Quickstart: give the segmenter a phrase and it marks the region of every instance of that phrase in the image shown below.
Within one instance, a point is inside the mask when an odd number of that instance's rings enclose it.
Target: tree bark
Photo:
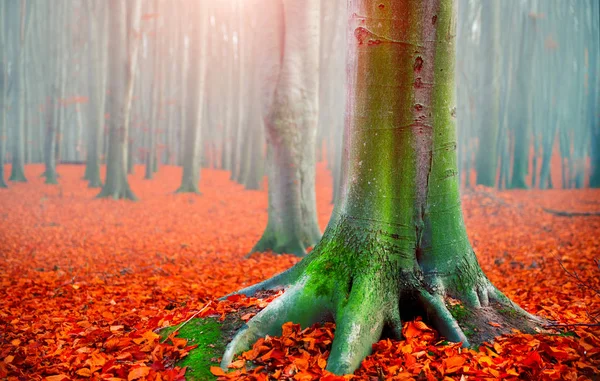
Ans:
[[[199,18],[192,21],[192,32],[190,37],[188,79],[187,100],[188,104],[185,135],[182,182],[176,193],[200,193],[198,185],[200,178],[202,125],[205,99],[204,100],[207,63],[207,43],[208,21],[207,17],[208,9],[204,2],[199,2],[196,7]]]
[[[13,10],[11,14],[13,30],[13,38],[18,39],[17,45],[14,50],[15,55],[15,59],[11,76],[13,81],[12,88],[14,103],[16,107],[14,126],[15,130],[12,154],[12,163],[11,174],[9,180],[16,182],[27,182],[24,172],[24,156],[25,144],[24,139],[25,97],[25,69],[24,61],[27,25],[27,13],[28,7],[27,0],[22,0],[19,2],[12,2],[9,8]]]
[[[88,74],[89,85],[90,129],[88,140],[88,148],[86,162],[86,167],[84,179],[88,180],[88,187],[93,188],[98,188],[102,186],[102,182],[100,176],[100,156],[102,152],[102,145],[105,120],[106,84],[106,52],[105,45],[106,39],[107,13],[103,6],[99,6],[94,0],[89,0],[87,3],[89,15],[89,32],[91,44],[89,49]]]
[[[244,350],[260,337],[281,334],[281,324],[291,321],[307,326],[319,321],[333,319],[337,329],[326,369],[336,374],[352,373],[358,367],[386,327],[397,337],[401,336],[402,319],[410,319],[419,312],[450,341],[460,341],[467,346],[510,331],[514,327],[530,332],[537,319],[518,307],[492,285],[482,272],[468,240],[462,216],[457,169],[455,113],[454,109],[455,9],[453,0],[352,0],[349,4],[349,52],[347,88],[349,92],[344,143],[342,192],[323,238],[310,254],[293,268],[262,283],[238,292],[249,296],[262,289],[286,288],[285,293],[249,321],[227,347],[221,365],[225,369],[235,354]],[[501,322],[502,328],[488,326],[489,319]]]
[[[0,188],[6,188],[7,186],[5,179],[4,168],[5,147],[6,141],[6,116],[7,112],[6,103],[6,92],[7,76],[6,49],[0,49]],[[0,24],[4,26],[6,21],[6,10],[7,6],[5,1],[4,3],[0,3]],[[0,45],[4,47],[6,46],[6,39],[4,33],[4,27],[0,27]]]
[[[271,32],[282,37],[280,41],[274,40],[266,62],[262,63],[264,87],[264,114],[268,151],[267,155],[268,195],[269,200],[267,228],[251,252],[272,251],[276,253],[288,253],[303,257],[306,253],[306,248],[317,243],[321,235],[317,220],[315,188],[315,149],[318,106],[318,57],[319,3],[314,0],[295,1],[285,0],[273,11],[281,12],[277,17],[283,24],[273,26]],[[268,33],[264,27],[262,33]],[[265,41],[258,36],[258,41]]]
[[[110,131],[108,152],[106,181],[98,197],[135,200],[136,198],[130,188],[127,177],[127,149],[129,122],[129,116],[131,108],[134,80],[138,52],[139,38],[139,27],[141,15],[141,0],[108,0],[109,22],[109,75],[108,84],[110,95],[108,102],[108,107],[110,115]],[[127,21],[130,16],[131,24]]]
[[[477,184],[492,187],[496,185],[497,171],[497,141],[499,129],[500,86],[498,82],[499,78],[500,50],[499,44],[500,30],[499,12],[500,8],[500,0],[493,0],[482,7],[482,37],[483,42],[480,46],[485,50],[483,56],[488,58],[483,65],[483,72],[482,85],[484,89],[482,96],[483,107],[481,107],[479,148],[477,152],[476,169],[477,176],[476,180]]]

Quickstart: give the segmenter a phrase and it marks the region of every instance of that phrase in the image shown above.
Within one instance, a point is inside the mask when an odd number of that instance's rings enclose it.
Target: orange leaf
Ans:
[[[128,375],[128,381],[130,381],[138,379],[144,377],[149,374],[150,369],[149,367],[143,366],[142,367],[136,368],[130,371]]]
[[[455,372],[460,369],[465,362],[466,360],[464,357],[460,356],[453,356],[443,360],[443,363],[446,370],[444,371],[447,373],[451,373]]]
[[[77,374],[83,377],[91,377],[92,375],[92,371],[88,368],[82,368],[76,371]]]
[[[223,376],[227,375],[226,374],[220,367],[215,366],[211,366],[210,368],[210,372],[214,375],[218,377]]]
[[[45,379],[45,381],[62,381],[71,379],[66,375],[64,374],[61,374],[57,375],[47,376]]]

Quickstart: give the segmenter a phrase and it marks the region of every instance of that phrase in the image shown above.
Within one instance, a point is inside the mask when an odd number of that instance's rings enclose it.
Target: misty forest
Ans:
[[[0,380],[137,380],[327,380],[600,380],[600,2],[593,0],[0,0]]]

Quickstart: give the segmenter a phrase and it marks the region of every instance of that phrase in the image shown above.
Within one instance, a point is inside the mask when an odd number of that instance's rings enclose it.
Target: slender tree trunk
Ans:
[[[186,133],[184,146],[183,171],[182,182],[176,193],[200,193],[198,186],[200,178],[202,125],[205,100],[204,98],[207,61],[207,37],[209,23],[207,15],[208,7],[203,1],[196,5],[198,10],[196,14],[201,15],[199,19],[192,20],[192,32],[190,38],[189,54],[188,85],[187,96],[188,106],[186,120]]]
[[[16,110],[15,115],[15,130],[12,154],[12,163],[11,174],[9,180],[16,182],[27,182],[24,172],[24,143],[25,91],[25,70],[24,59],[27,24],[27,0],[22,0],[19,2],[13,1],[9,8],[12,7],[12,13],[10,17],[14,18],[11,25],[15,26],[14,33],[14,37],[18,36],[18,44],[15,50],[16,59],[12,67],[13,71],[11,75],[13,82],[12,87],[13,97]]]
[[[100,156],[102,152],[102,145],[105,120],[106,82],[106,51],[105,47],[107,24],[107,13],[103,6],[99,6],[93,0],[89,0],[88,4],[89,20],[89,32],[91,44],[89,49],[88,74],[90,121],[88,141],[88,147],[86,163],[86,170],[84,178],[89,182],[87,187],[94,188],[102,187],[102,182],[100,176]]]
[[[318,112],[318,78],[315,74],[318,68],[319,44],[318,32],[320,7],[317,0],[294,1],[283,0],[281,6],[283,25],[278,26],[286,31],[278,49],[271,58],[270,64],[275,66],[275,72],[268,75],[276,76],[273,82],[272,93],[267,89],[265,125],[268,149],[268,193],[269,201],[267,226],[263,235],[251,252],[260,252],[270,250],[276,253],[288,253],[301,256],[306,254],[306,248],[317,243],[321,235],[317,220],[315,188],[315,149]],[[263,70],[274,70],[273,66],[262,64]]]
[[[6,15],[7,3],[3,1],[0,5],[0,31],[0,46],[4,47],[0,51],[0,188],[6,188],[7,186],[5,179],[4,167],[6,136],[7,135],[6,128],[6,116],[7,112],[6,103],[7,66],[6,49],[3,49],[7,46],[4,31],[4,26],[6,22]]]
[[[109,20],[109,84],[110,96],[108,100],[108,106],[110,114],[110,134],[108,152],[106,181],[98,197],[105,197],[117,199],[125,198],[135,200],[136,198],[129,186],[127,176],[127,151],[128,133],[134,81],[134,77],[137,59],[139,41],[138,41],[141,7],[141,0],[108,0]],[[131,26],[129,29],[128,15],[131,21]]]
[[[500,118],[499,112],[500,88],[498,81],[499,74],[500,52],[499,44],[500,32],[499,10],[501,0],[493,0],[482,7],[482,46],[487,60],[483,66],[483,82],[484,94],[482,94],[483,106],[481,113],[480,138],[476,162],[477,184],[491,187],[495,186],[497,175],[497,142]]]
[[[514,134],[514,149],[510,187],[523,189],[527,188],[526,180],[529,164],[530,140],[531,129],[530,120],[528,116],[532,84],[531,79],[533,66],[532,63],[532,47],[535,34],[535,19],[529,14],[525,12],[521,16],[523,24],[523,37],[521,40],[521,47],[518,58],[518,63],[515,69],[516,73],[516,85],[514,88],[516,92],[512,103],[514,117],[512,127]]]

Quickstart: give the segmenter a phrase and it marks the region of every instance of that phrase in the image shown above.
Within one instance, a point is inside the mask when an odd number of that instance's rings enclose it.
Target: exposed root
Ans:
[[[249,349],[256,340],[267,335],[277,336],[281,334],[283,324],[290,321],[296,322],[304,326],[309,326],[325,319],[330,315],[331,301],[325,298],[306,291],[305,286],[308,279],[304,278],[292,286],[280,297],[276,299],[244,325],[228,345],[222,358],[221,366],[225,371],[235,355]]]
[[[244,295],[248,297],[254,296],[257,292],[270,290],[275,291],[282,289],[286,289],[291,284],[298,278],[298,270],[296,266],[291,268],[268,279],[264,281],[226,295],[219,299],[223,300],[232,295]]]
[[[434,327],[444,336],[450,341],[457,342],[462,342],[465,347],[470,345],[469,341],[455,318],[452,315],[446,306],[444,299],[439,295],[432,295],[423,289],[420,294],[421,300],[428,314],[429,319],[432,321]]]
[[[380,293],[370,292],[368,281],[358,285],[354,284],[347,304],[338,310],[336,314],[336,331],[326,370],[336,374],[344,374],[351,373],[359,367],[362,360],[371,353],[372,346],[380,339],[386,319],[387,308],[381,308],[386,305],[385,301],[380,299]]]

